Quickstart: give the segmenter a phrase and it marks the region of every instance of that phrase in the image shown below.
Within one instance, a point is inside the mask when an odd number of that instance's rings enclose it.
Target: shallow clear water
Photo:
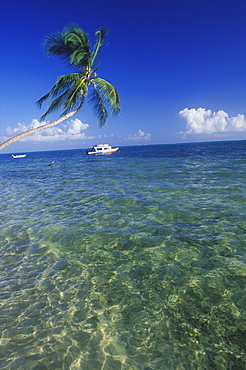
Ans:
[[[122,147],[119,153],[106,156],[85,156],[83,150],[30,153],[24,159],[12,159],[10,155],[0,155],[0,199],[1,203],[0,256],[0,369],[102,369],[106,370],[195,369],[246,369],[246,315],[246,141],[233,142],[131,147]],[[47,165],[54,160],[52,167]]]

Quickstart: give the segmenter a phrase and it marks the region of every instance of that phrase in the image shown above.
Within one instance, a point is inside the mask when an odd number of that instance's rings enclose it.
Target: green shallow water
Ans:
[[[246,197],[246,142],[223,143],[197,144],[122,148],[120,152],[110,156],[91,157],[83,155],[83,151],[29,153],[25,159],[14,160],[3,154],[0,159],[1,180],[0,283],[0,369],[101,369],[105,370],[120,369],[148,370],[153,369],[246,369],[245,345],[246,341]],[[55,159],[55,164],[48,168],[50,161]]]

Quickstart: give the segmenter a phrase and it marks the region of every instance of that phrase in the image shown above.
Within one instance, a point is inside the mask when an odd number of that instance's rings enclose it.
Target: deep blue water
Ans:
[[[73,369],[133,370],[176,369],[246,369],[245,343],[246,339],[246,141],[122,147],[118,153],[104,156],[89,156],[80,150],[27,153],[27,158],[13,159],[7,154],[0,155],[0,199],[1,203],[0,256],[0,369]]]

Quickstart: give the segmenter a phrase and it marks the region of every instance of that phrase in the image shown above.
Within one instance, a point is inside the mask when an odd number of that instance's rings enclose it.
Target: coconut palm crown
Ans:
[[[0,150],[14,142],[24,137],[50,127],[54,126],[77,113],[82,107],[89,92],[89,100],[97,116],[100,128],[105,125],[108,117],[108,113],[106,107],[109,107],[113,115],[119,114],[121,110],[120,103],[120,99],[116,89],[109,82],[97,76],[101,48],[107,35],[107,30],[102,28],[96,31],[96,41],[94,46],[91,45],[88,35],[77,25],[72,25],[65,28],[62,32],[58,32],[47,37],[44,44],[47,55],[55,55],[69,64],[73,71],[71,74],[63,75],[58,78],[53,88],[37,102],[40,108],[46,100],[52,99],[46,112],[41,116],[41,121],[44,121],[47,115],[61,109],[62,111],[60,118],[54,121],[19,134],[0,145]]]
[[[108,115],[105,105],[109,106],[113,114],[118,114],[120,111],[120,101],[119,96],[115,88],[108,82],[101,78],[97,77],[98,64],[100,55],[100,49],[104,41],[107,34],[107,29],[101,29],[96,31],[97,41],[92,49],[88,35],[76,25],[66,27],[61,33],[48,36],[45,42],[45,48],[48,55],[54,55],[59,57],[69,63],[75,70],[75,72],[67,75],[60,76],[55,85],[48,94],[44,95],[37,103],[41,106],[46,99],[54,98],[45,114],[40,119],[44,120],[48,114],[62,108],[63,110],[62,117],[71,111],[80,108],[83,104],[88,93],[89,85],[93,88],[91,93],[90,100],[97,115],[100,126],[105,126]]]

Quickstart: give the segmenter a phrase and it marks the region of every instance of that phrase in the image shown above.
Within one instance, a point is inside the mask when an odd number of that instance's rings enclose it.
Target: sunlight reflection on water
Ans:
[[[245,367],[246,299],[245,291],[246,263],[245,249],[246,233],[245,215],[246,171],[245,142],[237,142],[155,147],[155,157],[151,147],[122,148],[120,153],[105,157],[90,158],[79,151],[31,153],[22,161],[16,162],[3,154],[1,164],[1,214],[2,226],[0,234],[1,306],[1,369],[178,369],[241,369]],[[51,167],[46,167],[54,158],[56,163]]]

